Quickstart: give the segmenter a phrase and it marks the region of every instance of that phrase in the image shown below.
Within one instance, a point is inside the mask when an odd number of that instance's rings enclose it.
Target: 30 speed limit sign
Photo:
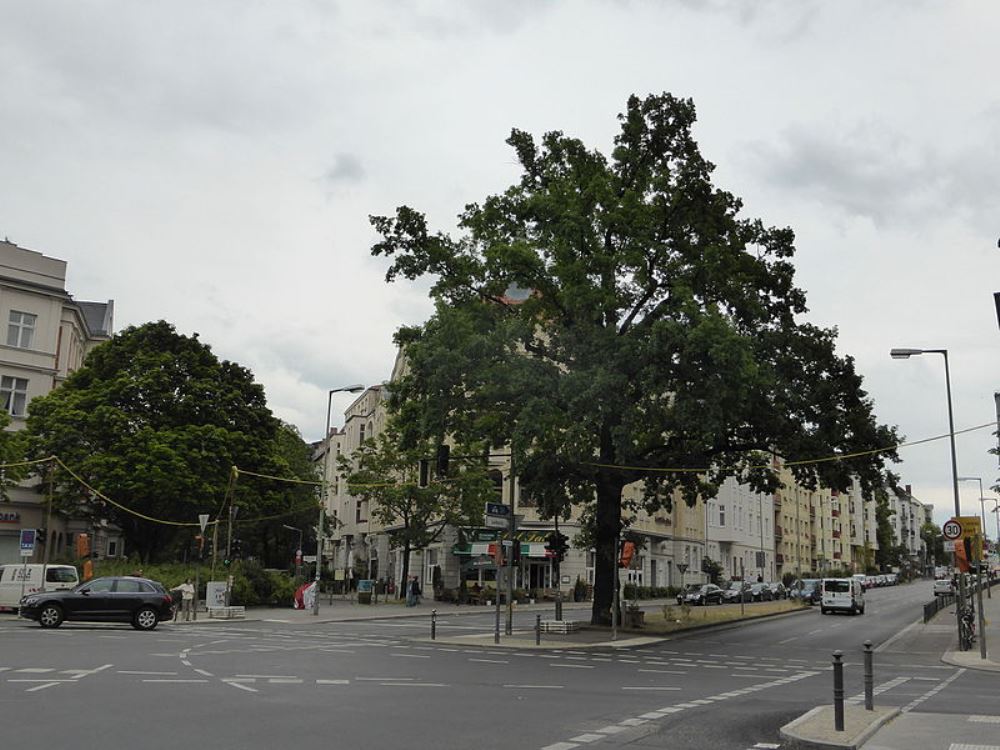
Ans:
[[[956,519],[949,519],[942,527],[942,535],[945,540],[953,541],[962,537],[962,526]]]

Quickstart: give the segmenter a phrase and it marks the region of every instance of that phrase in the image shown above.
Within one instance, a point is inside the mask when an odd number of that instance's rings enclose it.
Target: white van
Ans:
[[[50,591],[74,588],[79,582],[77,570],[73,565],[7,564],[0,567],[0,610],[8,609],[17,610],[22,596],[43,590]],[[43,584],[43,568],[44,570],[44,587]]]
[[[862,585],[855,578],[831,578],[823,579],[822,586],[821,613],[825,615],[832,612],[842,611],[851,614],[864,614],[865,609],[864,592]]]

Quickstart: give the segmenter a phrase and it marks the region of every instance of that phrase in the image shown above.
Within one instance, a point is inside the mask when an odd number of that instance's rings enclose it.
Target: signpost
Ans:
[[[20,557],[31,557],[34,553],[35,549],[37,532],[36,529],[21,529],[20,534]]]

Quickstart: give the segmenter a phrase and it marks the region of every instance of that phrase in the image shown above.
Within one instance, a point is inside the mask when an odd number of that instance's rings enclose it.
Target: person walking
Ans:
[[[419,582],[418,577],[414,575],[413,582],[414,606],[415,606],[420,604],[420,599],[422,595],[422,591]]]
[[[182,606],[184,621],[190,621],[191,619],[195,594],[195,590],[190,578],[187,578],[184,583],[177,588],[181,592],[182,602]]]
[[[417,583],[416,576],[409,576],[406,587],[406,606],[411,607],[416,606],[417,600]]]

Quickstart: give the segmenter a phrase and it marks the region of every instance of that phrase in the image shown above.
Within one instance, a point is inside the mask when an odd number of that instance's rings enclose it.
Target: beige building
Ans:
[[[66,262],[23,248],[6,240],[0,242],[0,319],[6,322],[6,332],[0,343],[0,402],[11,417],[10,430],[23,429],[31,400],[48,393],[80,367],[91,348],[109,338],[113,331],[113,302],[78,302],[66,290]],[[19,539],[21,529],[46,529],[46,514],[41,495],[32,484],[11,488],[8,498],[0,502],[0,563],[20,562]],[[54,517],[46,533],[51,557],[66,553],[76,532],[93,530],[75,527],[62,518]],[[98,553],[114,556],[122,553],[120,538],[104,529],[97,529]],[[34,557],[27,560],[41,561],[41,551],[39,547]]]

